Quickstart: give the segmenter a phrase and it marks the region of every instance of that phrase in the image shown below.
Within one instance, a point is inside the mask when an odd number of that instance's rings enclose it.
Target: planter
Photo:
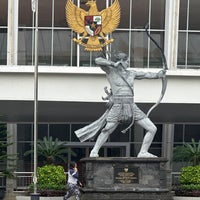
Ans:
[[[175,191],[175,197],[198,197],[200,200],[200,190],[190,190],[186,189],[176,188]]]
[[[39,193],[41,197],[63,197],[66,193],[66,189],[65,191],[63,190],[39,190],[38,193]]]

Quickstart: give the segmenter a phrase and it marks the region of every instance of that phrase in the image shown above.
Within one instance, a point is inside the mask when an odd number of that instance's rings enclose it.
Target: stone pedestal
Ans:
[[[172,200],[171,189],[170,191],[171,183],[171,176],[168,170],[167,172],[165,167],[167,160],[163,158],[135,158],[113,157],[111,158],[87,158],[81,159],[82,164],[83,168],[82,168],[84,176],[84,188],[82,188],[82,200],[121,200],[163,200]]]

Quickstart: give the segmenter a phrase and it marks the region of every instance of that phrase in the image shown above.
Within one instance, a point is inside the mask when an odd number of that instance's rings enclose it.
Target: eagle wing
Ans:
[[[66,13],[66,20],[70,28],[74,31],[80,34],[84,32],[85,32],[84,22],[84,18],[87,14],[88,13],[84,10],[76,6],[72,1],[73,0],[68,0],[66,4],[66,9],[65,7]]]
[[[101,11],[100,14],[102,17],[102,31],[104,34],[108,34],[112,32],[118,27],[120,20],[120,14],[121,14],[119,1],[117,0],[115,0],[113,4],[109,7],[108,8]]]

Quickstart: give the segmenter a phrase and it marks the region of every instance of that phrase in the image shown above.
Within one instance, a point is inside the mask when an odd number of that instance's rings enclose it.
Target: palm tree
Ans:
[[[57,137],[53,142],[53,138],[51,137],[47,138],[46,136],[42,139],[44,140],[38,140],[37,146],[37,150],[38,156],[44,159],[46,163],[46,164],[50,164],[55,163],[56,160],[59,159],[65,162],[65,163],[67,162],[67,158],[66,154],[70,153],[69,152],[69,151],[64,144],[65,144],[65,142],[59,141]],[[25,157],[26,156],[34,152],[32,151],[34,150],[30,150],[24,153]],[[77,155],[72,151],[70,151],[71,154],[75,156]]]
[[[191,163],[192,163],[193,166],[199,165],[200,161],[200,139],[198,143],[192,138],[191,143],[186,143],[182,146],[177,146],[174,150],[173,160],[176,161],[185,161]]]

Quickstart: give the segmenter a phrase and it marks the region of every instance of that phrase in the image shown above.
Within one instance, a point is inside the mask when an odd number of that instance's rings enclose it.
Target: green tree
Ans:
[[[9,143],[8,140],[11,136],[9,136],[7,132],[7,128],[5,124],[0,124],[0,170],[2,174],[6,177],[11,178],[13,177],[13,173],[12,173],[15,169],[16,165],[12,163],[16,160],[16,154],[8,154],[6,149],[14,143]]]
[[[42,158],[45,162],[46,164],[50,164],[54,163],[59,159],[65,162],[66,164],[67,160],[67,156],[66,156],[69,152],[68,148],[66,148],[65,144],[64,146],[65,142],[59,141],[57,137],[54,141],[52,137],[46,138],[48,137],[44,137],[43,140],[38,140],[37,146],[37,150],[38,156]],[[34,152],[31,150],[26,152],[25,153],[24,155],[26,156]],[[75,156],[77,155],[72,151],[70,151],[71,154]]]
[[[12,180],[14,177],[13,171],[14,172],[16,168],[16,164],[17,154],[12,154],[7,152],[10,152],[9,148],[12,148],[13,143],[12,142],[8,142],[12,139],[12,136],[7,132],[7,128],[6,124],[0,123],[0,168],[1,176],[5,177],[5,188],[0,188],[0,198],[7,199],[14,199],[13,188],[13,180]]]
[[[190,163],[192,163],[193,166],[195,166],[199,165],[200,161],[200,139],[197,143],[192,137],[191,143],[184,143],[184,145],[182,146],[178,146],[174,149],[173,160],[176,161],[184,161]]]

